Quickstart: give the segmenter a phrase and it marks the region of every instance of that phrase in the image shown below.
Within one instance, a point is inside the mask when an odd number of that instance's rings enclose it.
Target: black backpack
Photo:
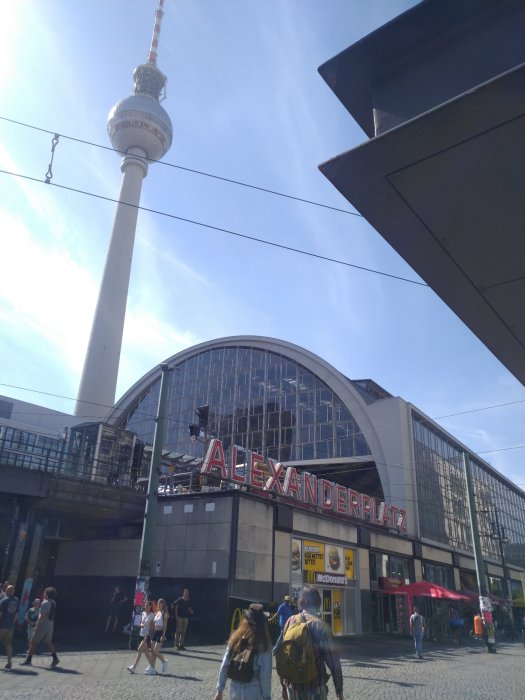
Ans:
[[[227,672],[227,677],[238,682],[250,682],[254,676],[254,659],[255,653],[253,647],[249,646],[247,638],[243,637],[240,641],[238,647],[230,650],[230,657]]]

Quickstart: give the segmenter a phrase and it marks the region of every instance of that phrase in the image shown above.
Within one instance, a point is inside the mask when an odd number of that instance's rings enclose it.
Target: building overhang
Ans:
[[[521,382],[525,384],[525,237],[524,233],[525,209],[525,63],[516,68],[387,131],[356,148],[332,159],[320,166],[321,171],[334,185],[494,354]]]

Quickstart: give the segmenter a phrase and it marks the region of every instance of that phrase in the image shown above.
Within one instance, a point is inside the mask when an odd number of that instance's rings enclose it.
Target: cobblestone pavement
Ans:
[[[373,698],[377,700],[408,699],[457,700],[520,700],[525,697],[525,647],[518,643],[500,645],[497,654],[487,654],[483,646],[468,645],[459,647],[428,645],[423,661],[414,658],[410,640],[361,640],[353,639],[339,643],[343,667],[346,700]],[[50,669],[51,656],[44,654],[34,657],[32,667],[19,666],[24,656],[13,658],[13,671],[0,671],[0,700],[121,700],[143,700],[150,697],[156,700],[187,700],[213,698],[217,673],[224,646],[207,645],[189,648],[185,651],[167,650],[168,668],[166,675],[144,676],[145,660],[141,660],[138,673],[132,675],[125,669],[134,659],[134,653],[123,649],[88,651],[59,651],[60,663],[56,669]],[[274,671],[272,697],[277,700],[281,697],[277,676]],[[0,657],[0,668],[4,667],[5,657]],[[328,697],[335,697],[332,685]]]

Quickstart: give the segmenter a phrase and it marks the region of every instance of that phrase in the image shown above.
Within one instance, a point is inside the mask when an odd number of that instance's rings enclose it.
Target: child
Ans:
[[[27,612],[25,616],[25,621],[27,624],[27,632],[28,650],[31,641],[33,637],[36,625],[39,615],[39,611],[41,604],[41,599],[35,598],[33,602],[32,606]]]

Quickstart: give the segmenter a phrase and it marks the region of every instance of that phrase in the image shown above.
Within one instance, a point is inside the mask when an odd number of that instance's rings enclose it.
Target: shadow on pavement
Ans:
[[[171,657],[174,661],[179,660],[183,661],[185,658],[192,659],[199,659],[205,662],[209,662],[216,663],[222,659],[223,653],[218,654],[213,652],[202,652],[198,650],[192,654],[187,652],[183,655],[174,655]],[[170,653],[163,650],[163,651],[167,656]],[[204,653],[208,653],[208,656],[202,654]]]
[[[52,668],[48,667],[42,667],[38,669],[40,670],[50,672],[57,674],[64,675],[83,675],[79,671],[62,667],[56,667]]]
[[[21,676],[34,676],[38,675],[38,672],[34,670],[30,670],[26,668],[18,668],[13,666],[13,668],[9,671],[5,670],[5,673],[16,674],[14,675]]]
[[[355,668],[367,668],[388,669],[390,665],[377,663],[369,662],[365,662],[367,661],[363,662],[356,662],[352,664],[351,665]]]
[[[196,647],[194,650],[200,654],[206,654],[211,655],[222,658],[223,654],[222,650],[221,652],[212,651],[214,650],[203,649]],[[180,654],[181,658],[185,658],[183,657],[189,654],[187,653],[190,652],[190,656],[193,651],[193,649],[186,649],[186,653],[181,655]]]
[[[348,660],[357,666],[356,662],[381,665],[390,662],[395,663],[414,657],[414,644],[412,639],[407,637],[376,635],[339,637],[334,641],[343,661]],[[123,651],[136,653],[136,640],[121,632],[108,634],[94,626],[73,627],[69,626],[56,626],[54,639],[58,652],[90,652]],[[219,651],[210,650],[211,640],[196,639],[189,649],[180,652],[171,646],[167,646],[163,651],[173,659],[188,657],[205,661],[215,661],[222,658],[224,646],[219,644]],[[459,647],[447,640],[438,642],[425,640],[424,645],[425,654],[439,655],[454,658],[460,649],[472,653],[485,652],[485,647],[478,642],[465,639]],[[18,639],[14,639],[15,651],[20,654],[25,652],[26,640],[18,633]],[[500,643],[497,648],[503,652],[505,648],[515,646],[511,643]]]
[[[389,662],[401,661],[413,658],[414,654],[414,643],[411,638],[403,637],[379,635],[375,636],[367,636],[336,638],[336,646],[342,658],[353,662],[357,666],[358,662],[383,664]],[[467,643],[459,647],[447,641],[437,642],[426,640],[424,644],[424,654],[436,657],[437,653],[440,658],[454,658],[457,654],[458,649],[466,649],[479,652],[479,645]]]
[[[352,680],[361,680],[372,683],[385,683],[405,688],[415,688],[422,687],[426,685],[425,683],[420,683],[399,681],[388,678],[384,679],[380,678],[360,677],[358,676],[352,675]]]

